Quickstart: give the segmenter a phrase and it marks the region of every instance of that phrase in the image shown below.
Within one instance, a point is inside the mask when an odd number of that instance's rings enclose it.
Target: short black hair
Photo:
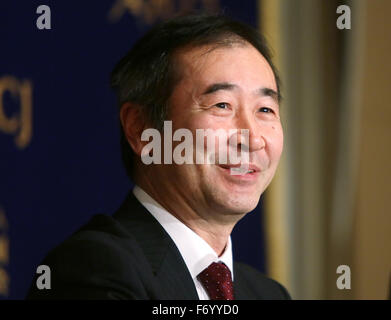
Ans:
[[[280,96],[280,79],[277,71],[271,60],[271,54],[266,42],[260,33],[252,27],[223,15],[197,14],[189,14],[177,17],[157,25],[144,35],[133,47],[116,65],[111,74],[111,86],[116,92],[119,108],[126,102],[131,102],[139,106],[151,125],[161,131],[169,107],[169,99],[175,86],[180,79],[175,67],[175,53],[180,49],[188,47],[197,47],[206,45],[229,46],[235,43],[249,43],[259,51],[269,64],[274,74],[277,86],[277,91]],[[130,146],[122,129],[121,130],[121,145],[122,159],[128,176],[133,179],[133,171],[134,153]]]

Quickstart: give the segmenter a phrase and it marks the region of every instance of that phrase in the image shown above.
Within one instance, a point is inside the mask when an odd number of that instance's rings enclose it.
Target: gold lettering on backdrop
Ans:
[[[0,131],[15,136],[15,144],[21,149],[26,148],[31,141],[32,135],[32,83],[28,80],[19,80],[12,76],[4,76],[0,78]],[[4,97],[5,92],[9,92],[14,100],[20,105],[20,113],[14,112],[8,118],[5,112]]]
[[[8,252],[9,250],[8,238],[4,235],[0,235],[0,263],[4,264],[8,264],[9,258]]]
[[[8,296],[9,288],[9,283],[10,279],[6,269],[5,269],[9,262],[9,240],[7,236],[8,225],[6,217],[4,212],[0,207],[0,295]]]
[[[142,0],[116,0],[116,1],[110,10],[108,16],[109,21],[113,23],[118,22],[123,16],[127,12],[132,15],[143,19],[146,24],[152,24],[160,19],[167,19],[175,14],[187,12],[198,7],[210,12],[217,12],[219,9],[219,0]]]
[[[10,281],[8,274],[5,269],[3,269],[0,265],[0,295],[4,296],[8,296],[9,290],[9,279]]]

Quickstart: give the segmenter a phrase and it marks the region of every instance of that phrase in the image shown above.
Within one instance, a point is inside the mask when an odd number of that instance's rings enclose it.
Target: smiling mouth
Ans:
[[[232,174],[234,175],[237,174],[235,175],[240,175],[254,173],[255,171],[256,170],[243,168],[237,167],[239,168],[234,167],[232,168],[230,168]]]
[[[259,168],[252,164],[242,165],[224,165],[220,164],[219,167],[226,170],[229,170],[230,174],[234,176],[236,175],[237,176],[252,175],[257,173],[261,170]]]

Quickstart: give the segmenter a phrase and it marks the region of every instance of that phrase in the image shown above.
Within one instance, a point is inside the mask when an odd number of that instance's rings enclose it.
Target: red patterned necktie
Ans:
[[[215,262],[210,265],[198,275],[199,279],[208,293],[211,300],[234,300],[233,287],[231,273],[229,269],[225,264],[221,263],[215,263]]]

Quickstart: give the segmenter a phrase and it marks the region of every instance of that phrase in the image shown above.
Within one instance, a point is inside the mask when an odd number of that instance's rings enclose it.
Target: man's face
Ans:
[[[239,45],[218,48],[202,47],[185,50],[176,56],[181,79],[173,91],[170,101],[169,118],[172,122],[173,133],[176,129],[185,128],[191,130],[195,141],[197,129],[224,129],[228,133],[230,129],[249,129],[248,151],[249,161],[249,169],[255,169],[255,172],[239,175],[232,175],[230,165],[212,164],[204,164],[162,165],[159,170],[165,170],[164,175],[172,180],[172,188],[195,210],[199,206],[202,211],[217,215],[234,215],[247,213],[255,208],[261,195],[272,180],[279,161],[283,146],[283,133],[280,119],[278,99],[273,93],[277,92],[276,82],[271,68],[263,56],[252,45]],[[236,143],[235,147],[240,153],[240,146]],[[238,136],[238,142],[243,141]]]

